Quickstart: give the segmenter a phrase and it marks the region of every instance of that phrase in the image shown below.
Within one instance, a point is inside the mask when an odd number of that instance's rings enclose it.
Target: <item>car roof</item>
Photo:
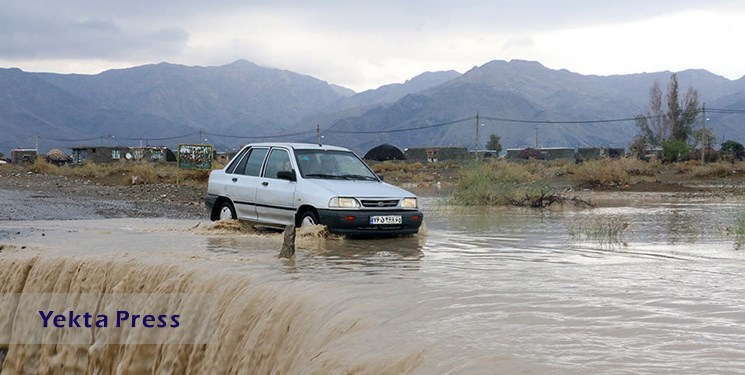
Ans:
[[[308,143],[293,143],[271,142],[265,142],[261,143],[252,143],[246,146],[256,147],[259,146],[270,147],[275,146],[296,149],[326,150],[341,151],[349,151],[351,150],[341,147],[337,146],[327,145]]]

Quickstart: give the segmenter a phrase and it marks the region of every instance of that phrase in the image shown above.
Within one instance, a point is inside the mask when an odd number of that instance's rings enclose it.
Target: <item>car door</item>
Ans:
[[[257,190],[256,201],[256,208],[259,221],[268,223],[286,225],[294,223],[294,218],[296,210],[294,199],[295,189],[298,182],[277,178],[277,172],[284,171],[294,171],[294,167],[288,150],[281,148],[273,148],[268,156],[260,183]]]
[[[250,149],[240,162],[238,163],[231,176],[231,181],[226,188],[227,193],[232,200],[235,208],[238,219],[257,221],[256,202],[256,194],[260,181],[261,169],[269,149],[264,147]]]

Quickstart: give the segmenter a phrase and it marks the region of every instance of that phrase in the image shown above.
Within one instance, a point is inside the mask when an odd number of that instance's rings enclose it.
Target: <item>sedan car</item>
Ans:
[[[245,146],[229,163],[224,169],[211,171],[205,203],[212,220],[238,219],[273,227],[282,227],[292,224],[298,226],[325,225],[331,233],[354,235],[400,235],[417,233],[424,217],[418,206],[417,197],[410,192],[384,182],[353,152],[344,148],[326,145],[295,143],[258,143]]]

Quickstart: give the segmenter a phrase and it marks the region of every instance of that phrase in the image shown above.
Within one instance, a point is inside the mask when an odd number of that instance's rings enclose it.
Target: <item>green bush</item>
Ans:
[[[662,141],[663,155],[663,162],[679,162],[684,161],[689,159],[689,156],[693,148],[685,142],[681,141],[673,140]]]
[[[728,161],[733,162],[736,160],[741,160],[745,159],[745,146],[735,141],[729,140],[721,144],[720,152],[723,158]]]
[[[502,161],[493,162],[475,163],[464,168],[460,175],[454,188],[453,199],[456,204],[469,206],[478,205],[507,205],[527,197],[540,196],[550,189],[539,184],[540,177],[530,171],[529,165],[518,163],[510,163]]]

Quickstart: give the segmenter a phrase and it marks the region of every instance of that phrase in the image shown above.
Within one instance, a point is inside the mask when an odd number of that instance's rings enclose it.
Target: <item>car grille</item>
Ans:
[[[389,199],[385,200],[360,200],[361,204],[365,207],[372,208],[378,208],[395,207],[397,206],[399,201],[396,199]]]

